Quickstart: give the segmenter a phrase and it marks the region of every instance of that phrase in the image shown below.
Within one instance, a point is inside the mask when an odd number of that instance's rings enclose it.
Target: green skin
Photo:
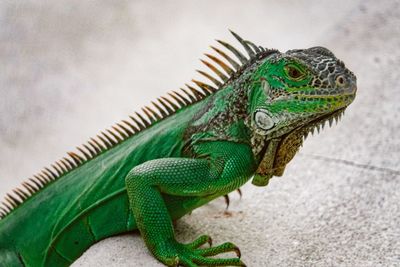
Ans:
[[[278,142],[290,133],[297,132],[316,121],[346,107],[355,98],[355,76],[341,65],[335,69],[336,80],[323,87],[310,84],[314,80],[327,78],[313,64],[289,51],[257,59],[243,69],[240,74],[230,80],[216,92],[200,101],[179,110],[174,114],[154,124],[64,175],[40,190],[0,221],[0,257],[3,266],[67,266],[74,262],[88,247],[102,239],[118,234],[138,229],[149,249],[158,260],[169,266],[227,265],[245,266],[239,257],[229,258],[209,258],[214,255],[231,251],[241,254],[235,245],[228,243],[204,249],[203,244],[212,242],[209,236],[203,236],[189,244],[181,244],[175,240],[173,221],[201,206],[240,187],[256,174],[254,184],[265,185],[276,169],[282,170],[297,150],[296,145],[282,146],[276,150],[267,148],[271,140]],[[274,158],[275,154],[289,155],[289,159],[268,170],[270,174],[257,171],[263,160]],[[269,114],[266,120],[274,121],[274,127],[265,130],[255,119],[255,113],[261,109]],[[323,54],[334,62],[333,54]],[[307,52],[304,57],[312,57],[316,55]]]

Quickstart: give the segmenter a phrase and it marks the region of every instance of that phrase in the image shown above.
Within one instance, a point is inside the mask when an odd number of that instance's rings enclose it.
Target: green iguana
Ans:
[[[282,53],[277,50],[266,49],[242,38],[232,32],[237,41],[241,44],[247,55],[225,42],[217,40],[221,47],[210,46],[218,56],[206,54],[210,61],[202,61],[216,76],[203,71],[197,71],[208,79],[213,85],[196,80],[181,91],[173,91],[151,103],[153,107],[145,106],[141,111],[91,139],[85,144],[23,183],[21,187],[6,195],[5,200],[0,208],[0,266],[69,266],[92,244],[110,236],[138,229],[148,248],[159,261],[169,266],[228,266],[245,266],[240,259],[240,250],[230,242],[215,246],[211,246],[211,238],[205,234],[187,245],[177,242],[174,235],[173,221],[216,198],[223,196],[237,189],[254,176],[252,183],[258,186],[266,186],[271,177],[282,175],[287,164],[295,155],[308,133],[339,117],[356,96],[356,77],[328,49],[321,47],[293,50]],[[213,258],[212,256],[226,252],[237,252],[237,258]],[[208,248],[203,247],[206,242],[210,244]]]

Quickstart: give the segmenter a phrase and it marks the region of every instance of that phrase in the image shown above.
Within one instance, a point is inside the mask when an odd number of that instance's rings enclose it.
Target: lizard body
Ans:
[[[220,69],[205,61],[206,66],[216,73],[217,78],[201,71],[215,86],[195,80],[196,88],[189,85],[179,93],[175,91],[153,103],[153,108],[146,107],[128,121],[123,121],[78,149],[79,153],[70,152],[68,157],[62,159],[24,183],[23,187],[6,196],[6,200],[0,210],[0,262],[5,266],[68,266],[95,242],[110,236],[138,229],[149,249],[157,259],[169,266],[226,265],[245,265],[239,258],[216,259],[211,256],[230,251],[240,253],[237,247],[229,242],[215,247],[201,248],[204,243],[211,242],[210,236],[203,236],[189,244],[181,244],[175,240],[172,222],[204,204],[237,189],[254,176],[253,183],[260,186],[266,185],[272,176],[281,176],[287,163],[292,159],[307,134],[315,128],[328,121],[338,118],[355,97],[356,87],[356,78],[327,48],[317,47],[300,50],[290,50],[284,53],[259,47],[233,33],[248,54],[247,57],[230,45],[222,41],[217,41],[235,56],[236,60],[218,48],[212,47],[222,59],[206,54]]]

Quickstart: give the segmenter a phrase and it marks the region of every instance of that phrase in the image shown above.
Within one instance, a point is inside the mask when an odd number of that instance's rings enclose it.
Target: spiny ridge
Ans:
[[[217,65],[215,65],[206,60],[201,60],[217,77],[199,69],[198,72],[213,83],[216,87],[201,81],[196,80],[192,80],[193,86],[186,83],[186,88],[182,88],[178,91],[172,91],[150,103],[153,106],[144,106],[141,113],[137,112],[130,116],[128,120],[124,120],[103,131],[80,146],[76,147],[76,151],[68,152],[66,156],[45,168],[22,183],[20,187],[13,190],[13,192],[6,194],[3,201],[0,205],[0,219],[5,217],[26,200],[46,186],[46,185],[72,171],[102,153],[114,147],[129,138],[146,129],[183,108],[200,101],[219,90],[237,74],[242,72],[245,68],[255,60],[271,54],[277,52],[277,50],[271,50],[260,47],[247,40],[243,40],[239,35],[231,31],[236,40],[240,43],[246,52],[248,57],[230,44],[220,40],[216,40],[220,44],[238,59],[240,63],[218,47],[210,46],[218,55],[205,54],[208,59]]]
[[[337,124],[340,119],[341,119],[345,112],[345,109],[340,109],[327,116],[326,117],[315,122],[311,122],[310,124],[304,127],[303,132],[303,141],[307,138],[309,133],[314,134],[315,130],[316,130],[318,134],[325,126],[327,122],[331,128],[332,125],[334,120]]]

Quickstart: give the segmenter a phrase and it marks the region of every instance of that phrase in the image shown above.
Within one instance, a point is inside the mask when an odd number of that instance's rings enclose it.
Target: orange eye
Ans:
[[[304,72],[298,68],[294,66],[290,65],[285,67],[286,71],[288,77],[293,80],[299,80],[304,77]]]

